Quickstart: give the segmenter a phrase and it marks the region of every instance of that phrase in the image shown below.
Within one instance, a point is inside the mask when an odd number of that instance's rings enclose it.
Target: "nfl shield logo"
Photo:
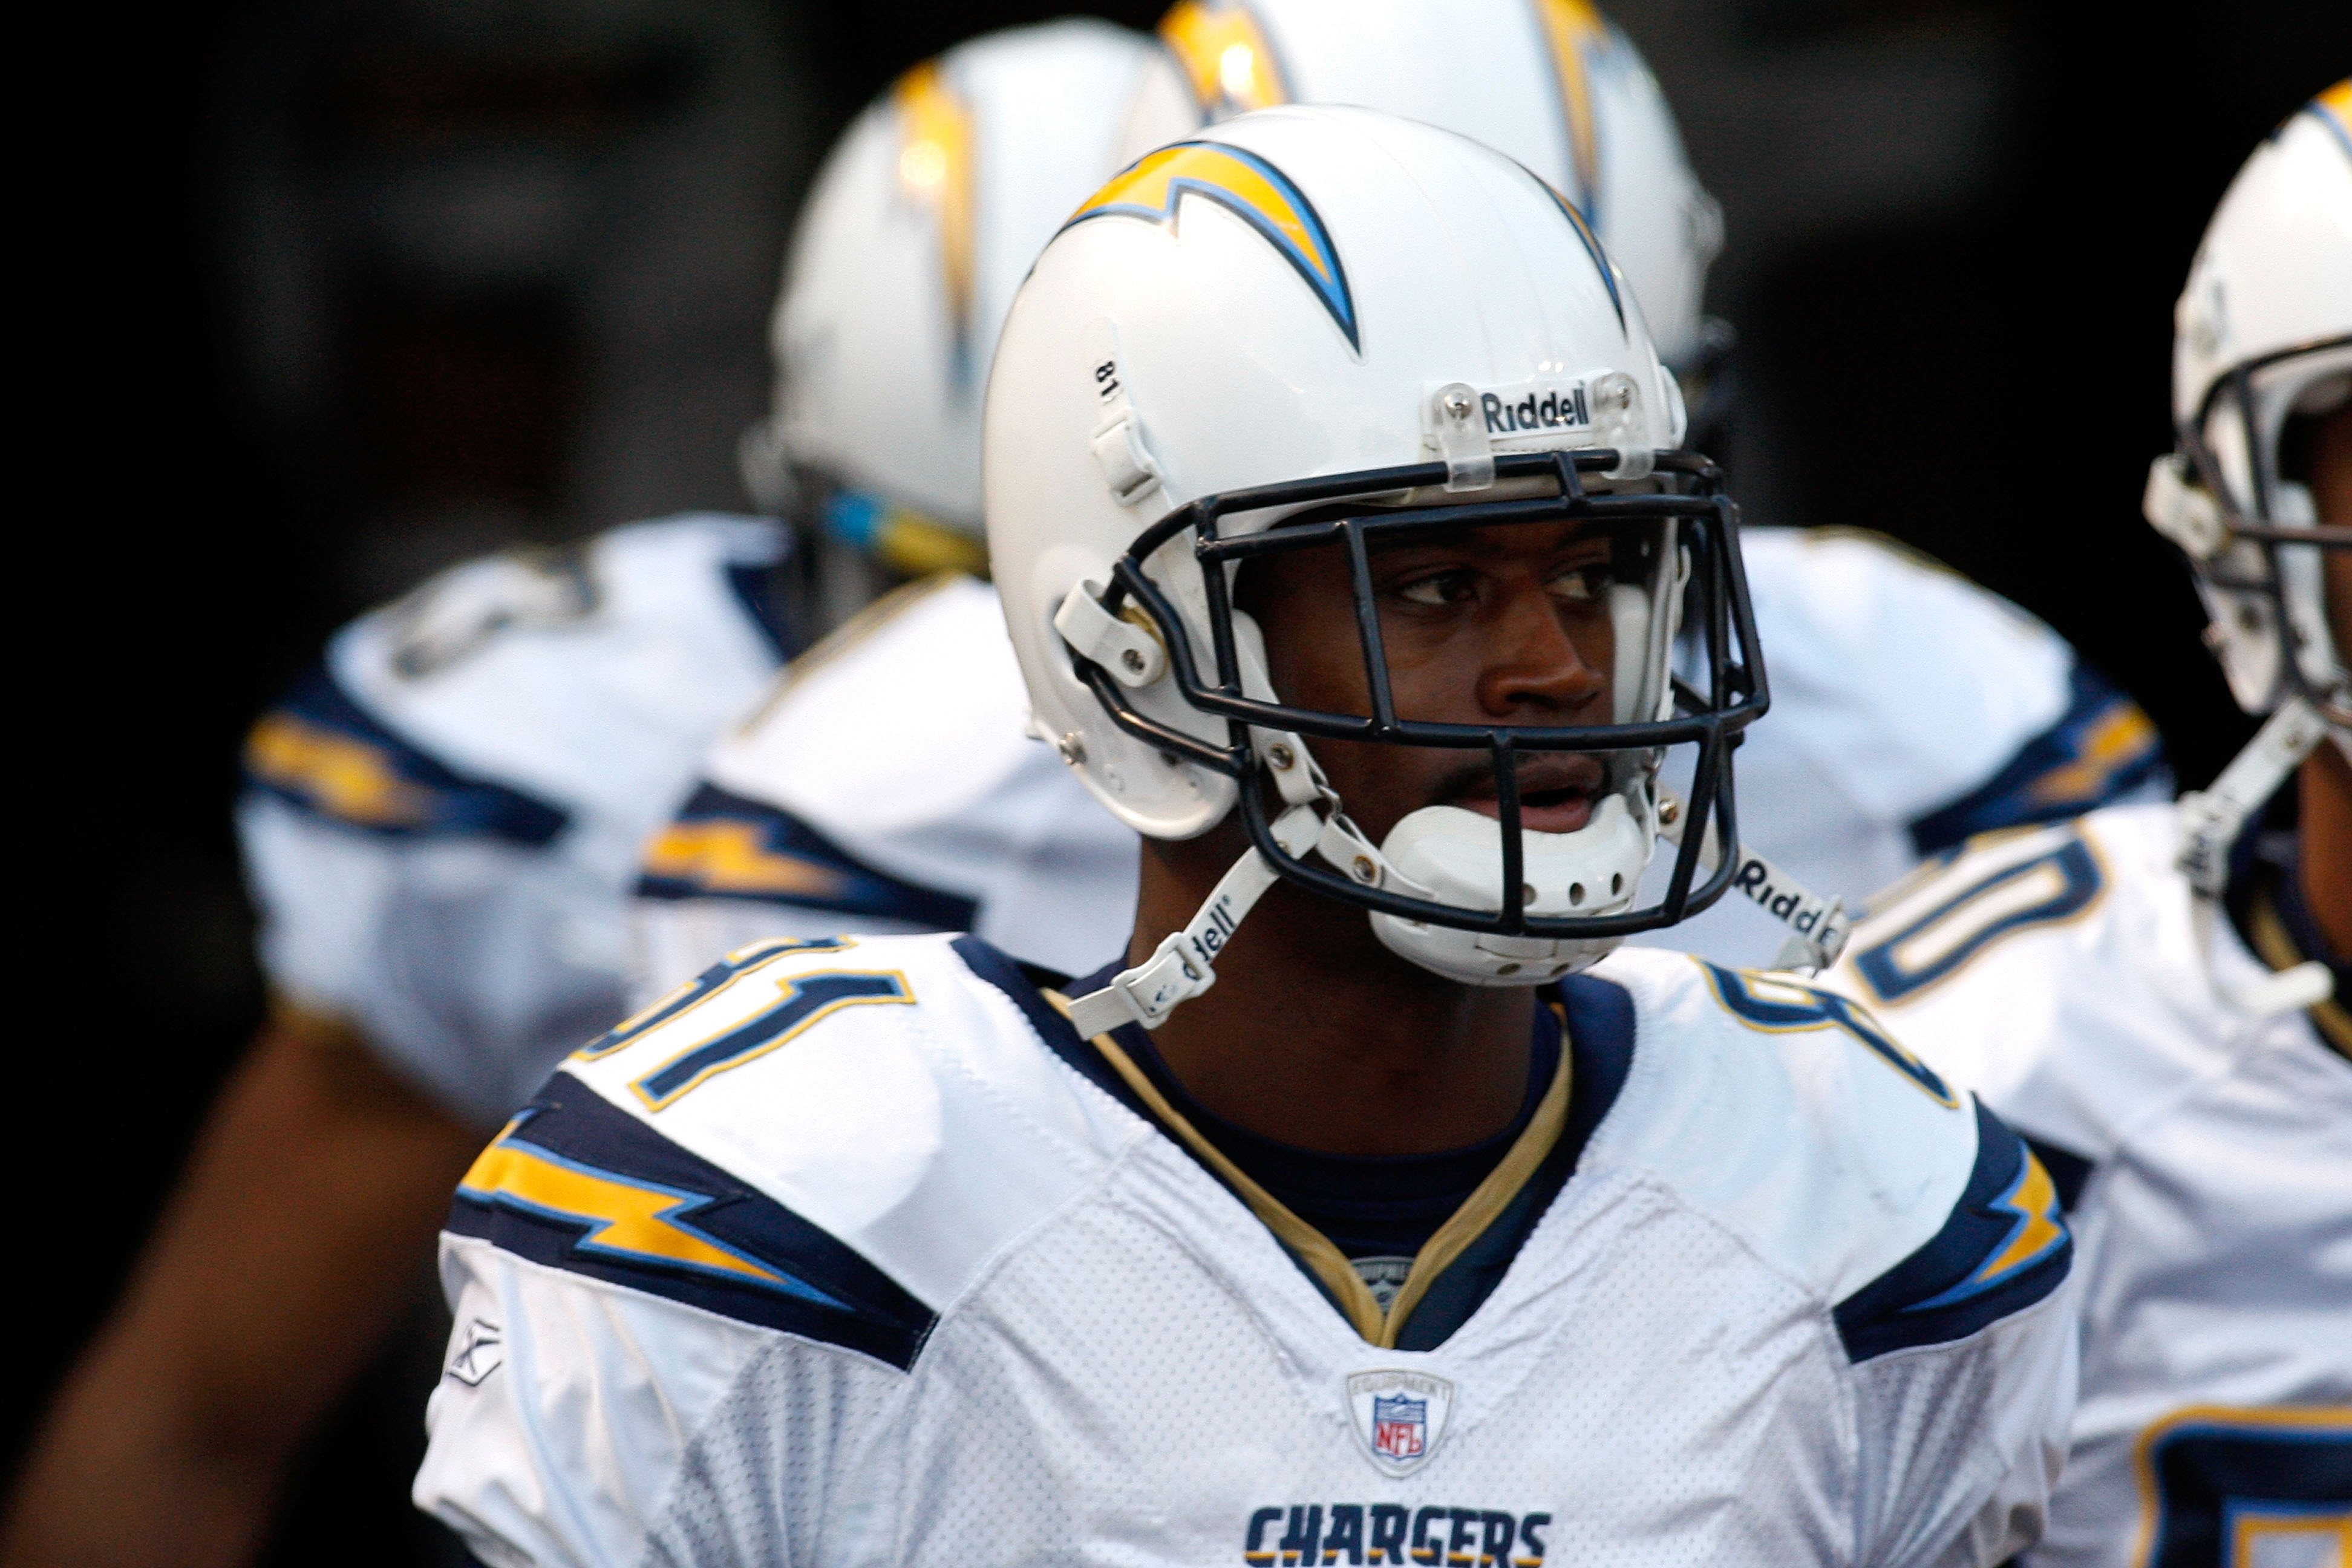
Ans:
[[[1417,1373],[1398,1370],[1357,1373],[1347,1380],[1350,1420],[1370,1460],[1391,1477],[1409,1473],[1427,1460],[1442,1437],[1454,1398],[1454,1387],[1449,1380]]]
[[[1394,1460],[1415,1460],[1425,1453],[1428,1402],[1402,1395],[1373,1398],[1373,1449],[1377,1455]]]

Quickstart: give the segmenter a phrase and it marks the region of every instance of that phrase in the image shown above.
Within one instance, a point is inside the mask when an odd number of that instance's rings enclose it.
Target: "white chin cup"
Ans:
[[[1586,826],[1568,834],[1522,832],[1527,913],[1549,917],[1612,915],[1631,909],[1653,848],[1652,837],[1630,810],[1622,793],[1600,798]],[[1465,984],[1498,986],[1538,984],[1591,965],[1620,944],[1620,938],[1558,939],[1483,933],[1376,912],[1370,917],[1375,933],[1388,949],[1423,967]],[[1503,869],[1501,826],[1496,819],[1455,806],[1432,806],[1411,813],[1397,824],[1381,846],[1382,857],[1411,891],[1450,906],[1486,913],[1500,910]]]

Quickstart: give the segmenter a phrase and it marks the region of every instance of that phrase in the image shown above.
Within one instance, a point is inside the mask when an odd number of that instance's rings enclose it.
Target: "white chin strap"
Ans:
[[[1251,909],[1280,878],[1271,862],[1253,845],[1222,878],[1185,928],[1164,938],[1149,959],[1113,976],[1105,987],[1071,1002],[1068,1016],[1082,1037],[1090,1037],[1132,1022],[1156,1029],[1180,1004],[1208,990],[1215,982],[1214,962]],[[1255,747],[1287,807],[1271,826],[1274,837],[1286,853],[1297,858],[1313,850],[1354,879],[1380,886],[1388,870],[1380,852],[1340,811],[1339,799],[1296,734],[1255,731]]]
[[[1737,866],[1727,892],[1747,896],[1756,906],[1788,928],[1790,934],[1771,964],[1774,970],[1812,974],[1836,963],[1851,934],[1852,920],[1840,896],[1820,897],[1762,855],[1739,845]],[[1660,811],[1661,836],[1679,847],[1686,814],[1680,801],[1663,794]],[[1721,858],[1720,818],[1710,819],[1707,849],[1696,877],[1710,876]]]
[[[1213,986],[1215,962],[1254,905],[1280,878],[1255,845],[1228,869],[1185,928],[1164,938],[1149,959],[1113,976],[1104,987],[1071,1002],[1067,1016],[1082,1037],[1089,1038],[1131,1023],[1156,1030],[1179,1005]],[[1296,736],[1260,733],[1257,746],[1288,807],[1271,829],[1278,846],[1294,858],[1312,851],[1359,882],[1433,897],[1432,890],[1403,876],[1339,808],[1339,801]],[[1732,885],[1790,929],[1791,935],[1775,967],[1816,970],[1834,962],[1849,933],[1850,921],[1839,899],[1814,896],[1763,857],[1742,849]],[[1383,932],[1381,941],[1413,962],[1466,984],[1537,984],[1554,976],[1538,972],[1507,983],[1487,973],[1470,975],[1399,947]],[[1684,812],[1678,802],[1661,795],[1660,834],[1678,845]],[[1552,948],[1590,948],[1572,967],[1582,968],[1615,943],[1507,938]],[[1385,917],[1374,915],[1376,932]],[[1713,845],[1719,864],[1720,840]]]
[[[2310,960],[2249,984],[2228,981],[2213,962],[2231,850],[2250,819],[2264,806],[2290,774],[2331,732],[2331,727],[2299,697],[2283,704],[2206,790],[2185,794],[2177,804],[2181,842],[2176,863],[2193,889],[2192,914],[2198,942],[2217,991],[2241,1010],[2263,1018],[2305,1009],[2329,999],[2334,977],[2326,963]]]

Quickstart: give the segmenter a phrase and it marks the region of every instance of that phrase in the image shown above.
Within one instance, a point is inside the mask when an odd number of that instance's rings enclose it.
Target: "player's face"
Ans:
[[[2352,404],[2347,404],[2320,421],[2313,448],[2312,489],[2320,523],[2332,526],[2352,526]],[[2352,550],[2330,549],[2322,552],[2326,566],[2326,600],[2331,635],[2341,658],[2352,658]]]
[[[1570,725],[1611,722],[1614,638],[1608,605],[1612,553],[1609,539],[1575,522],[1488,527],[1437,541],[1413,541],[1371,551],[1370,563],[1394,710],[1401,720],[1469,724]],[[1347,562],[1337,549],[1273,554],[1251,564],[1237,596],[1265,629],[1274,689],[1285,701],[1326,711],[1362,714],[1372,710]],[[1486,753],[1316,740],[1313,750],[1353,819],[1377,842],[1409,812],[1433,805],[1452,805],[1498,816],[1495,779]],[[1537,832],[1565,833],[1583,827],[1606,778],[1601,761],[1587,754],[1551,753],[1523,756],[1518,774],[1523,826]]]

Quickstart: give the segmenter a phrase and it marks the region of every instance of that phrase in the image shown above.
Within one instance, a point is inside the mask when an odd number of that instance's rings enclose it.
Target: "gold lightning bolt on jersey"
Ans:
[[[2242,877],[2225,913],[2205,924],[2175,863],[2181,837],[2169,805],[2110,807],[2057,827],[1989,836],[1889,891],[1858,929],[1831,983],[1888,1021],[1938,1071],[1971,1088],[2035,1145],[2057,1182],[2081,1243],[2082,1397],[2046,1542],[2027,1561],[2041,1568],[2315,1568],[2352,1563],[2352,1017],[2340,1000],[2268,1015],[2247,1005],[2271,973],[2304,960],[2276,892]]]
[[[2008,1131],[1846,998],[1655,951],[1625,951],[1550,992],[1560,1064],[1502,1163],[1380,1295],[1333,1246],[1208,1146],[1149,1074],[1136,1031],[1080,1039],[1049,992],[976,937],[782,939],[742,950],[578,1052],[488,1149],[457,1191],[442,1258],[457,1328],[415,1496],[489,1563],[950,1564],[1066,1562],[1206,1564],[1994,1564],[2036,1532],[2073,1397],[2072,1246],[2051,1175]]]

